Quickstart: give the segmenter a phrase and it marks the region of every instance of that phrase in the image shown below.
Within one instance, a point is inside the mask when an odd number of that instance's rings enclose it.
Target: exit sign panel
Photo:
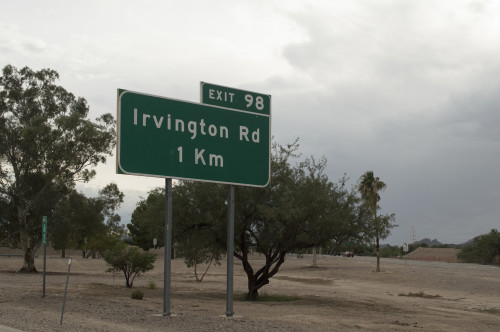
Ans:
[[[199,104],[124,90],[118,90],[117,159],[117,172],[125,174],[164,177],[263,187],[268,184],[270,177],[270,115],[261,113],[241,111],[223,107]]]

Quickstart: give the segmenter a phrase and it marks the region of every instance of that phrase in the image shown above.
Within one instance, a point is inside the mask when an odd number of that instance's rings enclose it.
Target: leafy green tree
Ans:
[[[356,210],[357,199],[341,185],[332,184],[324,174],[325,160],[316,161],[312,158],[305,162],[292,164],[292,159],[297,158],[298,142],[284,146],[273,144],[272,167],[272,187],[263,189],[239,186],[235,188],[236,203],[235,208],[235,247],[234,256],[241,261],[248,280],[248,299],[255,300],[258,296],[259,289],[268,284],[270,278],[277,274],[288,253],[325,244],[336,236],[344,238],[359,234],[355,228],[346,224],[354,225],[357,221]],[[211,189],[207,189],[210,185],[206,184],[192,183],[185,198],[179,200],[177,195],[173,196],[174,211],[184,211],[186,200],[195,199],[190,205],[194,207],[199,206],[206,215],[190,226],[194,229],[211,229],[217,242],[226,250],[226,210],[222,204],[227,196],[222,186],[212,185]],[[259,267],[252,266],[250,259],[253,252],[258,252],[265,257],[264,265]],[[180,223],[189,222],[180,215]],[[209,201],[214,202],[207,206],[200,206]]]
[[[15,247],[15,245],[18,241],[19,237],[18,228],[12,220],[15,220],[16,216],[15,210],[15,206],[9,202],[6,198],[0,195],[0,247]]]
[[[258,296],[259,289],[268,284],[270,279],[277,274],[288,253],[299,252],[303,249],[329,245],[333,241],[344,242],[353,239],[360,242],[366,230],[367,217],[363,216],[360,201],[355,192],[345,189],[345,178],[337,183],[331,183],[325,174],[326,160],[310,158],[300,162],[293,162],[299,158],[297,141],[285,146],[273,143],[272,164],[272,185],[268,188],[257,188],[242,186],[236,186],[234,256],[241,261],[248,280],[248,299],[255,300]],[[227,186],[200,182],[183,181],[173,187],[173,234],[176,245],[185,250],[184,257],[191,257],[201,251],[217,256],[221,248],[226,252],[227,218]],[[158,189],[151,192],[146,200],[140,202],[133,215],[133,225],[129,225],[129,229],[139,244],[142,237],[146,238],[145,247],[150,246],[151,236],[145,235],[160,224],[163,231],[164,205],[164,190]],[[254,252],[264,255],[265,260],[263,266],[254,266],[251,257]],[[192,246],[193,241],[198,241],[200,246]]]
[[[458,257],[461,261],[470,263],[489,264],[493,262],[495,257],[500,254],[500,232],[496,229],[492,229],[490,233],[481,235],[474,238],[473,242],[470,244],[465,246],[458,255]]]
[[[178,257],[182,257],[188,267],[194,267],[194,273],[197,281],[202,281],[212,263],[220,264],[221,256],[225,253],[223,249],[217,242],[217,232],[210,228],[214,225],[219,227],[227,212],[227,208],[225,204],[225,186],[214,184],[199,182],[183,181],[174,187],[173,194],[173,200],[175,207],[173,210],[174,232],[174,237],[176,241],[176,252]],[[199,277],[198,272],[198,266],[205,263],[206,267],[204,272]],[[222,229],[218,229],[218,233],[222,233]]]
[[[57,201],[52,201],[58,197],[50,194],[61,192],[65,188],[72,188],[75,181],[88,181],[96,174],[92,167],[106,160],[106,156],[111,155],[114,144],[114,121],[111,114],[105,114],[93,122],[87,118],[89,109],[85,98],[78,98],[55,83],[59,76],[56,71],[49,69],[34,71],[26,66],[20,70],[8,64],[3,69],[0,83],[0,195],[15,207],[16,215],[15,221],[19,234],[18,246],[22,248],[25,258],[22,270],[27,272],[36,271],[34,264],[33,251],[41,242],[41,216],[50,214]]]
[[[380,239],[386,239],[390,233],[390,229],[396,226],[394,223],[395,218],[395,214],[387,215],[377,215],[377,211],[379,208],[378,203],[380,199],[379,192],[384,190],[386,188],[386,184],[377,177],[374,177],[373,171],[366,171],[361,177],[358,185],[358,189],[365,204],[371,210],[373,222],[366,232],[368,236],[375,239],[377,262],[376,272],[380,272]]]
[[[52,215],[48,221],[48,225],[49,239],[54,249],[61,250],[61,257],[65,258],[65,251],[70,248],[75,247],[75,242],[78,230],[82,222],[87,221],[86,217],[88,217],[84,210],[87,206],[87,198],[83,195],[73,190],[66,196],[59,200]]]
[[[400,256],[403,252],[402,251],[402,247],[388,245],[380,249],[380,253],[381,257],[385,258],[394,257]]]
[[[195,280],[200,283],[204,278],[212,264],[221,265],[220,261],[224,252],[220,246],[218,246],[210,231],[204,230],[198,230],[195,232],[186,232],[185,234],[179,235],[184,237],[177,242],[176,251],[177,256],[184,258],[184,261],[187,267],[193,267],[194,270]],[[204,271],[200,273],[198,269],[202,264],[206,265]]]
[[[133,243],[144,250],[148,250],[153,247],[153,239],[157,238],[157,245],[162,248],[165,244],[164,237],[165,213],[165,192],[164,188],[156,188],[148,193],[148,197],[138,202],[136,208],[132,214],[131,221],[127,226],[129,230]]]
[[[121,217],[115,212],[123,202],[124,194],[119,189],[116,183],[110,183],[100,190],[98,196],[95,200],[96,204],[99,208],[104,218],[106,227],[109,234],[121,234],[125,228],[120,225]]]
[[[125,276],[127,288],[132,288],[135,278],[148,271],[153,269],[156,258],[156,254],[145,252],[140,252],[138,248],[121,244],[119,244],[114,247],[106,251],[103,258],[110,267],[106,272],[122,272]]]
[[[117,224],[120,220],[120,216],[114,213],[123,200],[124,195],[119,190],[116,184],[112,183],[107,185],[99,191],[99,196],[92,198],[88,198],[75,190],[71,191],[68,195],[62,198],[58,203],[51,218],[49,218],[49,229],[50,239],[54,248],[58,250],[62,250],[62,257],[65,257],[65,248],[80,249],[89,248],[91,252],[101,254],[116,242],[116,239],[121,232],[121,226]],[[84,251],[82,256],[87,257]],[[84,245],[87,238],[87,246]]]

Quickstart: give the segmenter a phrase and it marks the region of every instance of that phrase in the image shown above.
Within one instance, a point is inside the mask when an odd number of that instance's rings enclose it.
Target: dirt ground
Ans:
[[[221,266],[211,267],[203,282],[196,282],[191,269],[178,259],[172,261],[170,310],[173,316],[163,316],[163,257],[157,260],[154,270],[146,273],[134,282],[134,288],[144,291],[144,300],[131,300],[131,290],[126,288],[123,275],[105,273],[106,265],[102,259],[84,259],[73,256],[66,303],[62,326],[60,322],[68,264],[68,260],[52,255],[47,257],[46,296],[42,297],[42,272],[34,275],[17,273],[22,264],[20,257],[0,257],[0,325],[27,331],[243,331],[500,331],[500,267],[494,266],[395,259],[381,259],[381,273],[374,272],[376,262],[374,257],[356,257],[320,256],[317,268],[311,268],[312,257],[306,255],[302,259],[290,254],[278,274],[260,292],[272,295],[295,295],[299,300],[287,302],[248,302],[237,300],[236,296],[245,292],[246,277],[239,261],[235,259],[234,276],[234,318],[226,318],[226,269],[224,260]],[[43,260],[41,256],[35,261],[39,271],[43,271]],[[258,266],[262,258],[256,255],[252,263]],[[156,286],[153,290],[147,287],[152,281]]]

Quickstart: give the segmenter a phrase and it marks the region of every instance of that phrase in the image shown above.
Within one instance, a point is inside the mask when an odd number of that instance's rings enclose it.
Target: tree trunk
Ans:
[[[253,269],[248,261],[248,257],[249,256],[245,255],[238,257],[241,260],[248,279],[248,287],[247,300],[253,301],[257,300],[259,295],[258,290],[265,285],[269,284],[269,279],[275,275],[285,260],[286,252],[282,252],[280,253],[275,253],[273,256],[275,257],[266,256],[266,262],[264,266],[254,273]]]
[[[208,271],[208,270],[210,267],[213,261],[213,259],[212,257],[207,267],[199,280],[198,281],[198,277],[197,276],[197,281],[201,282],[204,278]]]
[[[316,249],[314,246],[313,251],[313,258],[312,267],[315,268],[317,267],[317,256]]]
[[[33,273],[37,272],[36,268],[34,264],[34,253],[30,239],[28,230],[27,219],[27,215],[26,211],[22,207],[18,206],[18,217],[20,224],[20,240],[21,246],[24,256],[24,261],[23,266],[20,270],[20,272]]]
[[[61,258],[65,258],[65,248],[62,248],[61,251]]]
[[[379,232],[380,226],[377,217],[377,215],[376,210],[377,206],[375,201],[374,212],[374,221],[376,229],[375,228],[376,240],[376,257],[377,261],[376,272],[380,272],[380,253],[379,236]]]
[[[258,297],[258,289],[256,286],[256,278],[252,277],[248,277],[248,289],[247,300],[252,301],[256,301]]]
[[[131,275],[124,271],[124,273],[126,281],[126,287],[128,288],[132,288],[133,286],[133,278],[131,281]]]

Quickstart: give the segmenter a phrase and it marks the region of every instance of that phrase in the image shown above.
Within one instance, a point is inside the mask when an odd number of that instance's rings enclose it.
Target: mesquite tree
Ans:
[[[343,179],[339,184],[331,183],[324,173],[326,163],[324,159],[317,160],[310,158],[302,162],[295,162],[299,145],[295,142],[286,146],[273,143],[272,168],[272,185],[268,188],[258,188],[237,186],[235,192],[235,248],[233,255],[240,260],[248,280],[248,299],[253,300],[257,299],[259,291],[277,273],[284,262],[287,254],[298,250],[327,244],[337,238],[348,239],[352,237],[362,237],[364,233],[364,221],[358,217],[359,200],[353,191],[346,190]],[[178,245],[187,239],[198,239],[205,249],[211,249],[216,253],[222,248],[226,251],[227,213],[227,186],[200,182],[183,181],[173,187],[173,226],[174,242]],[[136,223],[134,230],[138,235],[143,234],[141,230],[154,229],[152,225],[162,223],[163,215],[160,211],[160,204],[152,204],[156,199],[149,199],[138,205],[135,214],[147,217]],[[264,256],[265,260],[263,266],[256,266],[251,259],[254,252]],[[197,252],[198,246],[189,246],[188,241],[184,247]],[[160,192],[156,190],[149,194],[153,198]]]

